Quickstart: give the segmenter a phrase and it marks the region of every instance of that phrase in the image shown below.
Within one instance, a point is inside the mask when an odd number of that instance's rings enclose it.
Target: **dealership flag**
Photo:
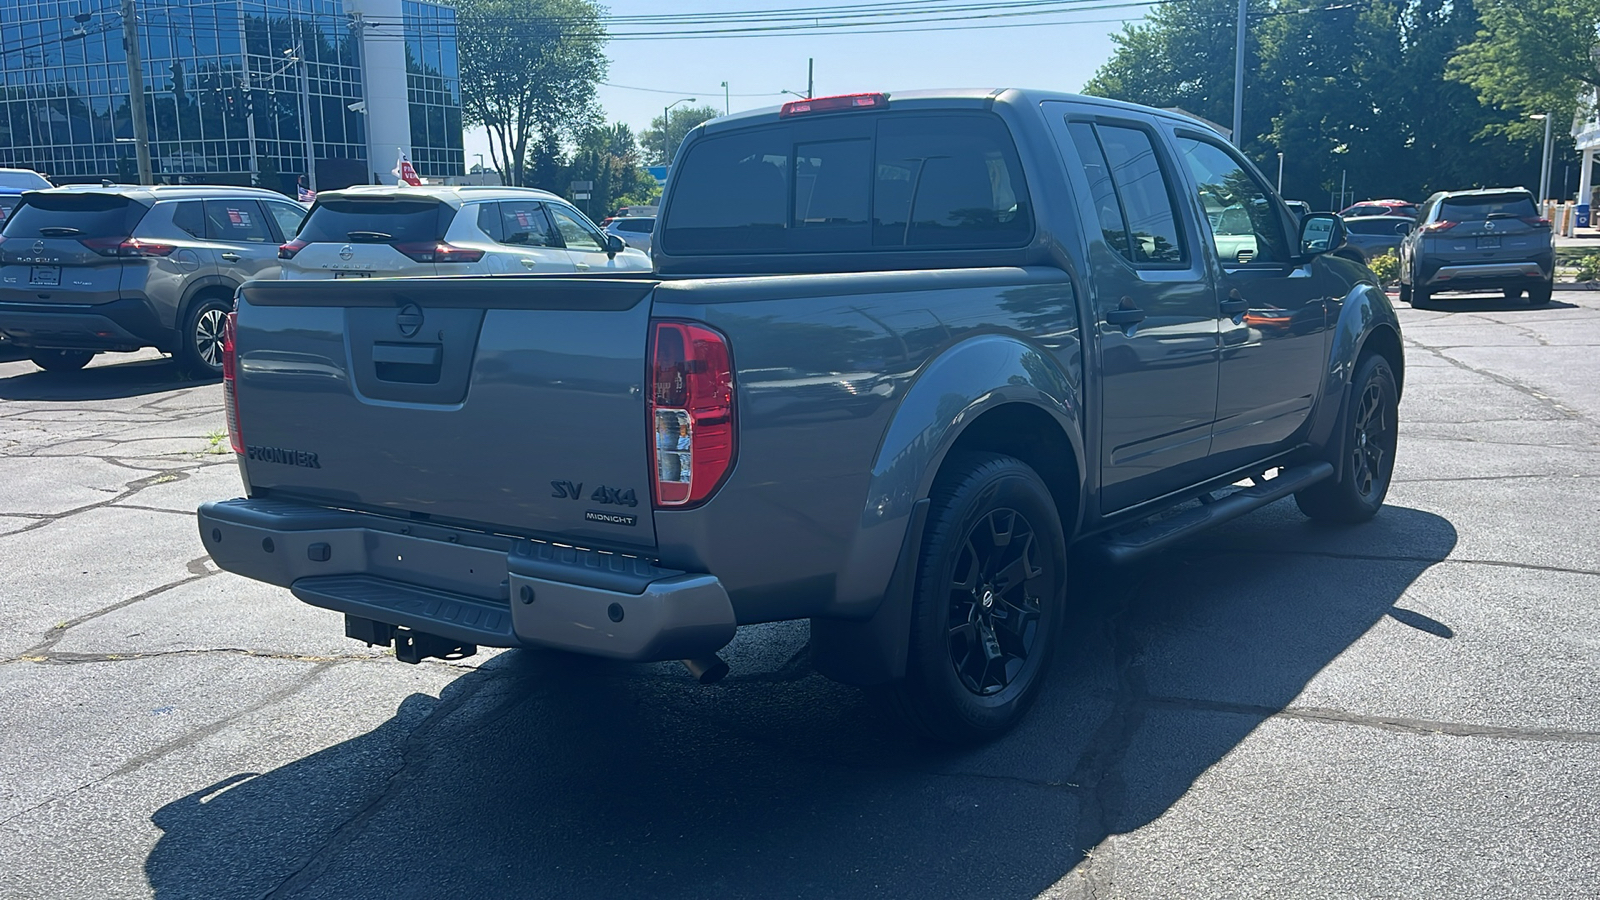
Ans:
[[[297,198],[300,202],[305,203],[314,202],[316,193],[309,190],[304,186],[300,185],[297,191]]]
[[[407,155],[403,150],[399,150],[396,167],[391,171],[401,183],[419,187],[422,183]]]

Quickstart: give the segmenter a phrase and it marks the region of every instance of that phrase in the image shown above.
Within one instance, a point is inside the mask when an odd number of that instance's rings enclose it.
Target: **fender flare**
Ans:
[[[1374,284],[1356,283],[1340,303],[1340,314],[1331,331],[1323,391],[1307,435],[1308,443],[1326,450],[1325,457],[1335,464],[1335,478],[1340,477],[1342,457],[1331,444],[1348,402],[1354,370],[1363,353],[1377,334],[1387,331],[1397,348],[1401,346],[1399,320],[1386,294]],[[1403,384],[1403,353],[1395,372],[1398,390]]]
[[[851,550],[839,574],[828,615],[812,618],[812,661],[819,672],[835,680],[861,685],[882,683],[904,676],[912,597],[932,484],[943,462],[962,435],[987,412],[1017,403],[1041,410],[1060,428],[1072,453],[1076,478],[1074,507],[1081,510],[1085,468],[1079,378],[1052,354],[1011,335],[985,334],[960,342],[929,363],[907,391],[884,433],[875,458],[865,504]],[[1074,334],[1068,359],[1080,359],[1081,348]],[[1061,523],[1070,536],[1077,522]]]

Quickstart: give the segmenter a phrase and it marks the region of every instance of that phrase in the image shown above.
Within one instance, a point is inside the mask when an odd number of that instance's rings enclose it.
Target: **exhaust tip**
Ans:
[[[729,665],[717,655],[713,654],[706,657],[682,660],[684,665],[697,682],[703,685],[708,685],[716,683],[726,676],[730,670]]]

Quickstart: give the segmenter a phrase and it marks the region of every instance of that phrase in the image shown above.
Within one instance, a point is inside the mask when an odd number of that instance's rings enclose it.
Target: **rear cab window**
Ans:
[[[41,193],[27,196],[12,212],[5,223],[4,234],[7,238],[49,238],[98,239],[129,236],[147,211],[146,207],[126,197],[113,194],[81,193]]]
[[[401,243],[442,241],[455,211],[446,204],[430,200],[412,199],[388,200],[336,198],[318,201],[300,227],[296,239],[309,243]]]
[[[1033,217],[1016,149],[1004,121],[992,113],[956,110],[840,116],[791,121],[698,140],[686,153],[659,235],[666,252],[685,256],[762,253],[863,252],[910,248],[1006,248],[1026,246],[1033,236]]]

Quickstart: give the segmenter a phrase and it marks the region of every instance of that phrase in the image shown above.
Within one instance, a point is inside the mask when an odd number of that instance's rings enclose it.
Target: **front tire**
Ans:
[[[1364,358],[1358,366],[1349,403],[1344,411],[1338,433],[1341,475],[1337,480],[1324,481],[1295,494],[1296,503],[1302,512],[1312,520],[1341,524],[1355,524],[1371,519],[1382,506],[1391,482],[1398,437],[1397,422],[1398,390],[1389,361],[1378,353]]]
[[[985,453],[951,456],[935,482],[915,588],[906,676],[877,691],[885,706],[918,735],[940,743],[971,745],[995,738],[1017,724],[1038,695],[1064,618],[1066,564],[1064,533],[1050,491],[1035,471],[1014,457]]]
[[[222,354],[225,319],[233,307],[232,300],[213,295],[196,301],[186,317],[179,353],[179,362],[186,373],[199,378],[220,378],[222,373]]]
[[[57,373],[74,372],[83,369],[97,354],[92,351],[66,350],[39,350],[34,352],[30,358],[38,366],[45,371]]]

